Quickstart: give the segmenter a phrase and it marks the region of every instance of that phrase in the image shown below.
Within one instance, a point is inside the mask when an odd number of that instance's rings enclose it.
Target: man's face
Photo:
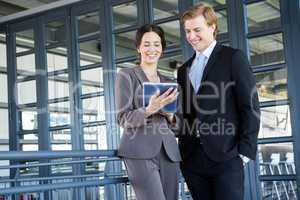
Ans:
[[[216,25],[214,24],[210,26],[207,23],[205,19],[202,15],[200,15],[195,18],[187,20],[184,23],[187,41],[189,42],[195,51],[203,52],[211,43],[214,39],[214,32],[216,28]]]

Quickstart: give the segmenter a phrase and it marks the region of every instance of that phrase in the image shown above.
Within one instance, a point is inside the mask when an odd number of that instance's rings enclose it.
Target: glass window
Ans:
[[[56,71],[58,70],[67,69],[68,65],[67,52],[66,38],[66,34],[65,19],[61,19],[59,20],[53,21],[47,24],[46,25],[46,32],[47,58],[48,72]]]
[[[85,171],[88,172],[102,171],[104,170],[100,170],[100,168],[105,169],[105,164],[103,162],[93,161],[95,162],[91,161],[89,163],[88,161],[85,165]],[[89,196],[88,193],[87,196]],[[92,189],[91,187],[90,189]]]
[[[93,35],[100,35],[100,22],[99,13],[97,10],[96,12],[92,12],[83,14],[77,17],[78,27],[78,32],[79,38],[87,37]]]
[[[50,114],[50,126],[53,127],[57,126],[66,125],[70,124],[70,114],[69,112],[57,111],[52,111]],[[62,110],[61,108],[60,110]]]
[[[54,144],[51,144],[51,150],[54,151],[68,151],[72,150],[72,148],[71,141],[67,142],[69,141],[64,140],[63,142],[51,142]],[[62,135],[61,136],[62,138]]]
[[[18,75],[31,75],[35,73],[35,65],[34,38],[34,33],[32,29],[31,29],[19,32],[16,33],[16,53],[17,59],[16,57],[17,69]]]
[[[68,173],[72,173],[72,165],[68,164],[63,164],[61,165],[55,165],[51,166],[51,173],[54,174]],[[54,148],[56,149],[67,150],[72,150],[68,148],[71,146],[64,144],[62,145],[56,145],[54,146],[58,148]],[[65,162],[70,161],[73,159],[71,158],[64,158],[62,159],[53,159],[53,162]],[[61,180],[58,180],[57,182],[61,182]],[[55,179],[54,182],[56,182],[57,181]],[[67,179],[63,180],[66,181],[66,180]],[[65,193],[64,195],[66,195]],[[53,150],[53,147],[52,148]],[[65,149],[64,148],[65,146]]]
[[[29,81],[17,83],[18,93],[18,104],[22,104],[35,103],[36,101],[36,81],[34,80],[30,81]]]
[[[64,43],[66,42],[66,34],[65,19],[59,19],[61,20],[57,20],[47,23],[45,29],[46,27],[46,45],[48,46],[53,44]]]
[[[218,38],[228,38],[228,29],[227,16],[227,12],[226,10],[216,11],[217,17],[217,18],[218,36],[217,34]]]
[[[88,122],[99,121],[104,121],[105,119],[105,111],[104,96],[98,96],[100,97],[87,98],[82,100],[83,114],[83,122],[88,123]]]
[[[259,96],[259,101],[263,102],[264,101],[279,100],[286,99],[288,98],[287,93],[287,71],[284,67],[284,69],[282,69],[270,71],[258,73],[255,74],[256,79],[257,83],[257,88]]]
[[[20,129],[21,130],[19,138],[20,138],[20,146],[22,151],[38,151],[38,134],[36,133],[31,132],[31,130],[35,130],[38,128],[37,113],[37,112],[33,110],[36,110],[36,108],[32,108],[32,110],[22,110],[20,115],[21,117],[21,121],[22,121]],[[26,135],[25,133],[24,131],[26,131]]]
[[[79,43],[79,47],[80,53],[79,51],[80,57],[80,66],[82,66],[99,63],[102,61],[101,52],[101,43],[100,39],[95,39],[97,40],[91,40]]]
[[[25,134],[21,134],[20,137],[20,142],[21,150],[24,151],[36,151],[40,150],[38,148],[38,134],[36,133],[28,133],[28,132]],[[27,115],[30,115],[28,112]],[[29,127],[32,129],[35,129],[33,128]],[[25,117],[27,117],[26,115]],[[36,116],[36,113],[35,114]]]
[[[118,29],[127,27],[138,24],[137,23],[137,8],[136,1],[132,2],[131,2],[123,4],[116,6],[113,7],[113,27],[114,29]]]
[[[8,93],[7,84],[7,75],[3,73],[4,74],[0,73],[0,83],[1,87],[0,92],[0,103],[7,103],[8,101],[8,96],[7,91]]]
[[[21,144],[21,151],[38,151],[38,144]],[[25,173],[25,171],[22,172]]]
[[[9,127],[8,114],[8,110],[6,109],[0,109],[0,119],[1,123],[0,130],[0,140],[3,139],[8,139],[9,137]]]
[[[131,32],[120,33],[115,35],[116,54],[116,58],[122,58],[126,57],[135,56],[137,55],[137,53],[135,45],[135,37],[136,31],[129,31]]]
[[[153,0],[153,6],[154,18],[155,20],[169,17],[178,15],[178,0]]]
[[[9,169],[0,169],[0,176],[3,177],[9,177],[10,171]],[[8,145],[4,145],[0,144],[0,152],[3,151],[7,151],[9,150],[9,146]],[[9,160],[1,160],[0,162],[0,166],[9,166],[10,164]],[[2,197],[1,194],[0,197]]]
[[[290,136],[292,135],[290,118],[290,113],[288,104],[283,106],[279,106],[265,107],[260,109],[261,111],[261,125],[259,133],[259,138],[280,137],[286,136]]]
[[[68,61],[67,54],[68,56],[66,41],[66,32],[67,34],[65,23],[65,19],[58,19],[60,20],[53,21],[46,24],[46,41],[47,49],[46,47],[47,59],[47,64],[48,72],[49,72],[66,69],[68,68]]]
[[[5,68],[7,67],[7,63],[6,48],[6,35],[2,33],[0,33],[0,70],[1,68]]]
[[[255,3],[254,3],[247,5],[247,17],[248,31],[250,32],[254,32],[266,30],[274,28],[280,27],[281,23],[280,12],[280,5],[279,0],[267,0]]]
[[[28,50],[28,54],[26,53],[25,55],[19,56],[17,58],[17,70],[18,78],[25,76],[34,75],[35,71],[35,56],[33,52],[29,52]]]
[[[95,69],[83,70],[81,72],[81,82],[82,94],[92,93],[97,92],[103,91],[103,69],[101,68],[93,68]]]
[[[48,82],[48,98],[51,99],[66,97],[70,96],[69,95],[69,89],[68,78],[68,74],[60,74],[62,75],[54,76],[50,76]]]
[[[33,29],[28,29],[23,31],[17,32],[16,33],[16,49],[17,51],[15,52],[19,53],[23,52],[27,50],[33,50],[34,48],[34,33]]]
[[[65,125],[71,124],[70,123],[70,102],[68,101],[64,102],[54,103],[49,104],[50,120],[50,127]]]
[[[106,127],[105,125],[103,126],[99,126],[87,127],[83,129],[84,135],[84,146],[85,150],[103,150],[107,149],[107,142],[106,131]]]
[[[81,15],[77,17],[78,23],[79,46],[79,48],[80,66],[84,66],[99,63],[102,61],[101,54],[100,28],[100,24],[99,11],[95,11],[95,12],[86,13]]]
[[[57,47],[49,49],[47,49],[47,64],[48,72],[49,72],[66,69],[68,68],[68,67],[67,48],[64,46],[60,46],[62,47]]]
[[[32,52],[35,50],[31,47],[25,47],[25,44],[24,46],[22,42],[20,45],[16,46],[16,52],[17,56],[22,55],[27,53],[25,52]],[[20,38],[17,38],[17,42],[20,41]]]
[[[38,176],[39,172],[39,171],[38,167],[23,167],[25,168],[20,168],[20,176]],[[35,195],[31,193],[32,194],[26,194],[21,196],[25,198],[23,199],[30,198],[28,199],[32,198],[36,198],[38,196],[36,192]],[[28,162],[24,161],[26,162],[22,162],[19,164],[25,164],[29,165],[32,164],[36,164],[39,162],[37,161]],[[23,151],[30,151],[28,146],[29,146],[31,145],[24,144],[22,148],[24,147],[26,150]]]
[[[35,133],[28,133],[20,136],[24,142],[24,140],[31,141],[33,142],[31,143],[37,143],[38,137],[39,136]]]
[[[21,150],[24,151],[36,151],[40,150],[38,148],[38,137],[36,133],[32,134],[30,134],[22,135],[20,137],[20,142]]]
[[[296,200],[297,198],[297,185],[296,181],[291,180],[289,181],[265,181],[261,182],[262,194],[262,198],[263,200],[272,199],[285,199]]]
[[[293,147],[292,143],[278,143],[276,144],[267,144],[259,145],[258,148],[259,154],[258,152],[259,162],[259,171],[260,175],[280,175],[295,174],[295,169],[294,158]]]
[[[24,110],[19,112],[21,112],[21,119],[22,123],[21,124],[21,128],[19,129],[24,130],[36,130],[38,128],[37,113],[36,111],[30,111]]]
[[[183,56],[181,55],[176,55],[176,56],[161,58],[158,63],[158,69],[161,74],[166,76],[172,79],[176,79],[177,74],[177,70],[183,63]]]
[[[71,133],[70,129],[63,129],[61,130],[52,131],[50,132],[51,144],[51,148],[53,151],[66,150],[72,150],[71,139]]]
[[[163,29],[165,33],[166,43],[167,41],[167,46],[180,46],[180,24],[178,20],[174,21],[173,21],[165,23],[159,24]]]
[[[210,5],[214,6],[218,6],[225,5],[226,4],[226,0],[198,0],[199,2],[203,1],[210,4]]]
[[[118,71],[123,68],[132,68],[138,66],[139,62],[140,61],[135,60],[134,61],[130,61],[117,64],[117,71]]]
[[[285,61],[283,49],[283,42],[282,33],[278,33],[280,34],[276,34],[265,36],[254,38],[249,39],[249,41],[251,64],[254,66],[264,65],[275,64],[283,63]]]

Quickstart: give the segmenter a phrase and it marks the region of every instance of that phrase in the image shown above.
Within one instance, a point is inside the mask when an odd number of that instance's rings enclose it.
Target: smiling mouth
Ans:
[[[193,45],[195,45],[199,44],[202,40],[198,40],[197,42],[192,42]]]
[[[146,55],[150,58],[156,58],[157,57],[156,53],[155,55]]]
[[[190,41],[189,43],[194,46],[195,45],[196,45],[201,41],[194,41],[196,42]]]

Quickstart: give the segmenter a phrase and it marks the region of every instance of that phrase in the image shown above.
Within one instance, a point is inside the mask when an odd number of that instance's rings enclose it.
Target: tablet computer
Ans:
[[[149,102],[151,96],[154,95],[157,90],[159,90],[161,95],[165,92],[170,88],[176,89],[178,86],[178,84],[176,83],[158,83],[148,82],[144,82],[143,85],[143,105],[144,107],[148,106]],[[176,112],[176,108],[177,102],[176,100],[164,106],[160,111],[161,112],[169,112],[173,113]]]

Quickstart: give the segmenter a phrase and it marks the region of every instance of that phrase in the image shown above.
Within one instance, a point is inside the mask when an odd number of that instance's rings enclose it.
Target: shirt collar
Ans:
[[[212,53],[212,52],[215,47],[217,42],[216,41],[215,39],[202,53],[206,58],[209,58]],[[202,52],[196,51],[196,57],[198,57],[201,53]]]

